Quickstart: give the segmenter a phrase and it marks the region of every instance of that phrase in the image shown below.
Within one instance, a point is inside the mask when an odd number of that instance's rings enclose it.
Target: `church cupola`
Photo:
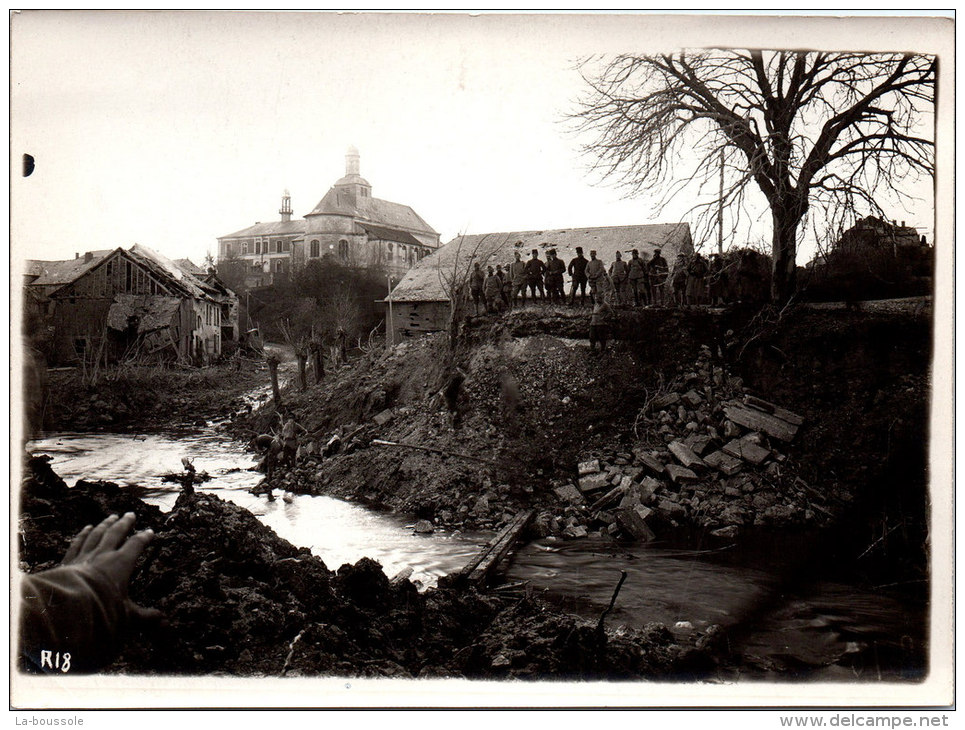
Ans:
[[[371,185],[360,174],[360,158],[359,151],[354,146],[350,146],[345,154],[346,168],[346,174],[335,183],[336,199],[339,206],[346,205],[357,207],[359,199],[371,198]]]
[[[283,193],[282,201],[280,210],[281,220],[284,222],[290,222],[292,213],[290,193],[286,188]]]

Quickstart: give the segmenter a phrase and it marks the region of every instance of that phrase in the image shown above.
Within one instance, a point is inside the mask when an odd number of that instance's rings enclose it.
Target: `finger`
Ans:
[[[128,581],[138,558],[147,546],[155,537],[153,530],[147,529],[131,536],[117,551],[117,568],[121,575],[124,583]]]
[[[92,529],[88,535],[86,540],[79,550],[79,556],[84,557],[93,552],[97,547],[107,529],[119,519],[118,515],[112,514]]]
[[[164,617],[163,612],[157,609],[140,606],[129,599],[126,605],[129,619],[132,623],[143,623],[141,624],[159,623]]]
[[[70,544],[62,562],[65,565],[76,559],[82,547],[93,529],[93,525],[86,525],[73,539]]]
[[[133,512],[127,512],[121,517],[104,532],[97,549],[102,552],[112,550],[119,546],[130,532],[135,522],[136,518]]]

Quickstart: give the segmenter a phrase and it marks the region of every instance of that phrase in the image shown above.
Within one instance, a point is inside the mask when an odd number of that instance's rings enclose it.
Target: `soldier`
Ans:
[[[530,260],[526,264],[526,271],[527,283],[534,301],[536,298],[536,292],[539,291],[541,300],[546,298],[543,282],[543,277],[546,266],[539,258],[539,253],[537,249],[533,249]]]
[[[650,303],[649,286],[647,268],[645,262],[639,258],[639,253],[637,249],[633,249],[631,253],[631,259],[627,263],[629,288],[633,295],[634,299],[634,306],[640,306],[641,297],[645,306]]]
[[[698,252],[693,255],[687,268],[687,281],[686,298],[688,304],[694,306],[702,304],[704,300],[706,281],[706,276],[709,269],[705,258]]]
[[[547,265],[545,277],[547,292],[552,302],[561,304],[565,302],[564,285],[564,275],[566,271],[566,267],[562,260],[558,258],[555,249],[549,249],[547,256]]]
[[[597,259],[595,250],[590,250],[590,259],[587,263],[585,271],[590,290],[590,294],[591,304],[596,304],[603,296],[599,293],[601,283],[605,284],[606,271],[603,262]]]
[[[622,259],[621,251],[615,251],[615,259],[610,268],[609,272],[609,276],[615,292],[615,301],[617,305],[624,304],[626,289],[628,278],[628,273],[627,264]]]
[[[496,276],[492,266],[489,265],[483,291],[485,298],[486,311],[490,313],[501,311],[502,293],[502,280]]]
[[[474,304],[474,314],[479,315],[479,303],[483,295],[484,275],[480,267],[480,263],[475,261],[469,280],[470,291]]]
[[[709,302],[712,307],[724,304],[725,293],[727,289],[728,277],[724,268],[723,257],[719,254],[713,254],[710,261],[708,275],[708,284]]]
[[[496,276],[500,279],[501,285],[501,297],[504,307],[508,308],[510,303],[512,283],[508,271],[504,271],[502,265],[496,265]]]
[[[569,302],[571,306],[575,303],[576,288],[580,288],[581,306],[585,305],[585,300],[587,280],[586,270],[588,262],[583,255],[583,249],[580,247],[576,247],[576,257],[572,259],[568,267],[568,272],[571,277],[571,290]]]
[[[514,252],[514,261],[510,266],[510,276],[512,284],[512,302],[515,307],[517,298],[521,296],[522,303],[525,304],[527,279],[526,274],[526,264],[522,260],[520,252],[518,250]],[[522,244],[521,240],[518,244]]]
[[[660,249],[655,249],[654,253],[651,259],[648,263],[648,270],[651,289],[651,302],[656,306],[665,306],[666,302],[666,296],[665,287],[668,275],[669,268],[666,260],[662,257]]]
[[[676,258],[671,278],[674,305],[683,306],[686,302],[687,270],[688,263],[687,258],[684,253],[679,253]]]
[[[606,345],[609,334],[609,323],[613,312],[603,296],[600,296],[593,307],[590,319],[589,332],[589,336],[590,350],[591,354],[596,353],[596,343],[600,345],[599,353],[602,354],[606,351]]]

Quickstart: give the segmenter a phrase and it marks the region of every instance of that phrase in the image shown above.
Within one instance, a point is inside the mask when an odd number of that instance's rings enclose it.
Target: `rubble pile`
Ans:
[[[557,482],[553,489],[563,509],[541,511],[535,522],[538,534],[575,538],[606,535],[652,540],[657,529],[690,525],[709,529],[714,536],[732,538],[745,526],[810,524],[822,522],[829,515],[819,494],[798,477],[787,452],[804,419],[789,411],[750,395],[740,378],[730,376],[712,357],[711,349],[704,345],[692,369],[681,368],[676,379],[652,395],[638,415],[635,431],[640,436],[633,447],[585,455],[579,462],[575,481]]]

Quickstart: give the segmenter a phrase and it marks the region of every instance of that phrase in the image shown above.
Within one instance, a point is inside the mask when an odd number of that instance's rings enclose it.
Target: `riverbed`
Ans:
[[[682,637],[707,630],[714,623],[732,628],[745,662],[742,671],[762,678],[775,669],[827,680],[919,679],[926,632],[924,608],[838,580],[795,580],[781,556],[803,548],[803,543],[769,541],[749,548],[725,543],[699,544],[690,539],[642,544],[589,539],[569,541],[548,538],[521,547],[507,570],[506,580],[520,583],[569,612],[596,618],[606,607],[623,570],[628,576],[607,619],[608,626],[638,628],[651,621],[662,622]],[[177,498],[180,485],[162,482],[162,474],[182,471],[181,457],[189,457],[198,472],[206,472],[213,478],[195,488],[241,505],[291,543],[308,548],[333,569],[366,556],[379,562],[388,576],[412,567],[412,578],[422,589],[434,585],[440,576],[458,569],[492,536],[487,533],[437,531],[428,536],[414,533],[414,518],[381,512],[330,497],[275,493],[274,502],[248,492],[262,477],[253,469],[255,458],[235,441],[211,431],[142,434],[94,433],[50,433],[30,444],[31,451],[51,455],[53,469],[71,486],[80,478],[140,486],[143,500],[169,511]],[[821,539],[815,535],[799,537],[798,541]]]

